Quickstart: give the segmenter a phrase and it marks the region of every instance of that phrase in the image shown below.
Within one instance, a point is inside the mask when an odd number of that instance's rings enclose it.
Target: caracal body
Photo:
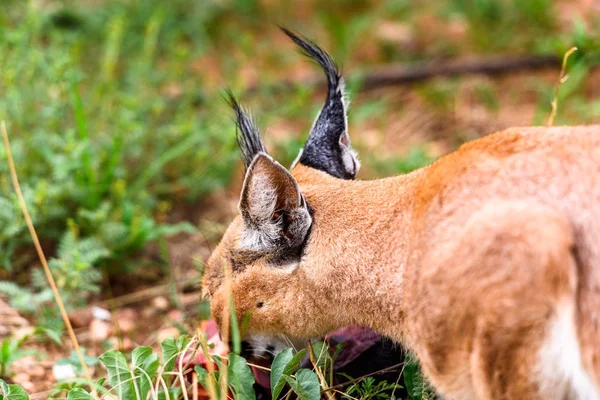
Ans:
[[[250,313],[248,334],[288,335],[297,338],[317,337],[345,325],[367,326],[414,350],[428,379],[444,399],[600,399],[600,126],[511,128],[471,142],[429,166],[401,176],[369,181],[342,180],[338,171],[357,172],[357,161],[342,151],[336,167],[330,170],[321,161],[301,156],[290,172],[266,155],[263,148],[242,143],[248,169],[238,215],[211,257],[205,278],[214,316],[220,323],[231,292],[238,317]],[[223,285],[226,270],[231,273],[230,285]],[[348,137],[338,142],[349,148]]]

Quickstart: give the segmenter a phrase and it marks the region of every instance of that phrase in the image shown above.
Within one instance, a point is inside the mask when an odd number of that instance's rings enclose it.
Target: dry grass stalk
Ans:
[[[231,316],[230,312],[232,295],[226,297],[226,303],[222,315],[222,324],[220,328],[221,339],[227,348],[226,354],[231,350],[228,347],[229,340],[230,320]],[[228,368],[224,368],[220,373],[221,400],[227,400],[228,396]],[[225,277],[224,281],[225,293],[232,293],[232,272],[231,267],[227,262],[224,268]],[[215,398],[212,400],[219,400]]]
[[[85,376],[89,381],[92,388],[92,395],[97,398],[95,388],[77,339],[54,279],[51,272],[46,258],[40,243],[20,187],[8,136],[5,121],[1,121],[1,126],[2,134],[6,150],[9,167],[13,185],[19,201],[19,204],[23,213],[24,217],[46,277],[49,284],[63,320]]]
[[[193,400],[198,400],[199,396],[198,389],[198,377],[196,373],[197,372],[193,372],[192,377],[192,396]]]
[[[570,55],[577,51],[577,47],[572,47],[564,54],[562,62],[561,70],[559,76],[559,80],[556,87],[554,97],[552,103],[552,110],[547,123],[549,127],[553,125],[555,117],[557,113],[558,101],[559,90],[561,85],[568,79],[568,75],[566,75],[566,66],[568,59]]]
[[[315,359],[314,353],[311,341],[309,340],[307,341],[309,357],[311,364],[312,364],[320,382],[321,382],[321,386],[322,390],[327,397],[328,400],[335,400],[335,396],[333,392],[328,391],[329,385],[323,373],[319,367],[318,363]],[[326,346],[322,346],[322,350],[326,348]],[[320,354],[319,358],[324,355]]]

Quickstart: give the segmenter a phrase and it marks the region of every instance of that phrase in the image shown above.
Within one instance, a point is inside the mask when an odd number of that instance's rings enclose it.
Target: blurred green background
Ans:
[[[277,23],[299,31],[327,49],[351,78],[349,86],[353,100],[349,116],[351,137],[363,160],[362,179],[404,172],[421,166],[468,140],[504,127],[546,123],[560,70],[514,72],[496,78],[478,74],[454,78],[436,78],[417,84],[362,90],[360,76],[380,66],[519,55],[562,55],[574,45],[579,49],[569,60],[569,78],[561,87],[556,125],[598,122],[600,115],[600,75],[595,67],[600,60],[600,10],[597,2],[582,0],[429,0],[292,1],[258,0],[209,1],[159,0],[2,0],[0,7],[0,118],[6,121],[21,184],[36,227],[70,310],[107,296],[107,281],[118,287],[123,277],[138,276],[142,286],[170,278],[171,235],[203,235],[213,244],[230,217],[242,174],[231,116],[221,93],[228,86],[256,113],[271,152],[286,165],[295,157],[323,100],[323,89],[310,84],[322,73],[304,58],[277,28]],[[40,324],[52,322],[52,299],[37,268],[37,259],[10,181],[5,147],[0,146],[0,289],[13,305]],[[276,85],[284,80],[294,82],[282,90]]]

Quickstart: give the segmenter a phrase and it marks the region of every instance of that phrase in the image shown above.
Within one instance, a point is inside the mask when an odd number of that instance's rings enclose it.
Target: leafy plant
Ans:
[[[100,241],[93,237],[80,239],[72,232],[67,232],[62,238],[58,247],[57,257],[53,258],[49,261],[49,266],[64,301],[72,307],[80,306],[84,304],[86,296],[99,291],[99,282],[102,277],[100,271],[94,268],[95,264],[110,255],[109,251]],[[45,278],[38,268],[35,272],[34,283],[41,291],[48,286]]]
[[[286,381],[301,400],[316,400],[320,399],[320,384],[317,375],[312,371],[308,369],[299,369],[292,378],[291,376],[284,375]]]
[[[29,400],[29,397],[23,388],[18,385],[14,384],[8,384],[4,381],[0,379],[0,400]]]
[[[72,309],[84,305],[87,298],[90,294],[98,292],[100,288],[99,284],[102,277],[101,273],[94,265],[111,253],[95,238],[88,238],[80,239],[72,232],[67,232],[62,238],[58,247],[57,256],[49,260],[49,267],[53,274],[57,286],[67,307]],[[21,311],[29,313],[41,312],[43,307],[47,310],[53,307],[54,301],[52,292],[48,285],[45,275],[41,269],[33,269],[30,288],[25,288],[9,281],[0,281],[0,292],[8,297],[12,306]]]
[[[427,382],[427,381],[421,372],[417,361],[415,357],[408,357],[404,368],[403,375],[404,383],[409,395],[408,400],[430,400],[434,399],[434,394],[432,389]]]
[[[358,398],[363,400],[378,399],[391,399],[391,393],[394,389],[401,388],[401,386],[394,383],[389,383],[385,381],[378,382],[377,383],[373,377],[367,377],[354,384],[347,389],[343,398],[346,399],[351,399]]]
[[[33,337],[40,339],[49,339],[58,345],[62,345],[62,341],[58,332],[46,327],[38,326],[30,333],[19,338],[11,336],[4,338],[0,343],[0,377],[7,377],[10,373],[10,365],[21,358],[31,355],[39,355],[40,350],[25,350],[21,347],[24,343]]]
[[[34,351],[22,349],[22,344],[28,339],[28,335],[22,338],[8,337],[3,339],[0,343],[0,377],[7,377],[10,373],[10,366],[19,359],[36,353]]]
[[[168,380],[171,384],[168,375],[162,376],[158,374],[160,364],[158,354],[153,353],[150,347],[143,346],[134,349],[131,354],[131,362],[128,362],[125,356],[122,352],[115,350],[110,350],[100,356],[99,361],[103,364],[107,371],[107,378],[99,380],[95,385],[96,389],[102,392],[112,393],[122,400],[146,399],[150,393],[152,399],[160,398],[160,393],[164,393],[155,389],[154,386],[158,379]],[[69,390],[67,399],[92,399],[91,394],[81,387],[76,387]],[[165,365],[161,368],[163,373],[171,373],[173,369],[173,364]],[[164,368],[169,365],[171,368]],[[169,383],[169,387],[174,386]],[[108,388],[104,387],[107,384]]]
[[[190,339],[187,335],[181,335],[178,339],[170,338],[165,339],[161,344],[162,360],[165,370],[172,371],[175,365],[176,357],[186,348],[189,343]]]
[[[253,386],[255,382],[255,378],[245,359],[234,353],[230,353],[228,356],[228,383],[234,394],[236,399],[247,399],[249,400],[256,398]]]
[[[131,365],[128,365],[126,358],[120,351],[115,350],[111,350],[105,353],[99,358],[106,368],[108,372],[108,382],[120,399],[145,399],[152,385],[152,381],[156,375],[159,365],[158,354],[153,354],[151,347],[139,347],[133,350],[132,355]]]
[[[60,366],[65,365],[71,365],[74,371],[79,375],[83,375],[83,370],[79,358],[77,354],[74,350],[71,350],[69,357],[60,359],[55,364]],[[91,367],[97,365],[100,360],[96,357],[90,356],[86,354],[86,349],[81,347],[82,356],[83,354],[83,359],[87,366]]]
[[[83,389],[81,388],[74,388],[68,392],[67,400],[95,400],[92,396]]]
[[[232,352],[224,359],[209,354],[209,346],[206,342],[206,337],[193,339],[184,335],[176,340],[172,338],[167,339],[161,343],[161,357],[149,347],[144,346],[133,349],[129,360],[121,351],[109,350],[98,358],[107,371],[107,377],[92,384],[96,391],[116,396],[119,400],[158,399],[181,399],[183,390],[188,390],[187,376],[192,372],[191,361],[198,351],[202,352],[205,359],[214,364],[218,369],[210,371],[197,364],[193,369],[198,376],[198,380],[204,388],[214,387],[218,390],[225,375],[219,372],[227,369],[227,384],[236,399],[256,399],[253,387],[255,381],[252,372],[244,359]],[[68,399],[91,399],[91,393],[78,384],[70,388],[63,384],[55,394],[68,388]],[[297,386],[297,392],[315,390],[307,386],[310,379],[300,377],[290,382]],[[180,386],[182,382],[187,382],[185,389]],[[316,399],[312,396],[302,398]],[[318,382],[317,384],[317,400],[318,398]]]
[[[11,306],[20,311],[30,313],[36,312],[39,308],[40,305],[45,304],[53,300],[53,296],[51,290],[45,290],[37,292],[28,288],[21,287],[15,283],[6,281],[0,281],[0,293],[6,296]]]
[[[203,27],[192,15],[182,27],[179,16],[182,10],[204,18],[218,17],[214,5],[190,6],[181,2],[168,7],[155,0],[137,4],[111,0],[98,7],[87,4],[62,5],[57,9],[20,1],[7,4],[8,12],[2,16],[0,47],[3,57],[0,85],[5,89],[0,104],[0,115],[7,117],[14,155],[25,199],[41,239],[51,249],[71,232],[81,241],[97,249],[104,248],[102,256],[82,261],[95,267],[101,264],[122,268],[148,243],[164,235],[191,230],[190,224],[166,225],[166,216],[174,199],[191,201],[228,181],[236,157],[234,128],[227,117],[217,92],[207,92],[182,69],[206,50],[208,40],[188,41],[189,37],[207,37]],[[6,150],[0,145],[0,268],[13,271],[34,261],[34,252],[25,251],[30,245],[30,239],[7,173]],[[93,275],[72,281],[77,285],[94,282]],[[163,65],[157,61],[157,53],[174,62]],[[167,94],[164,87],[177,87],[178,95]],[[74,264],[62,265],[59,260],[54,267],[61,269]]]
[[[236,399],[255,400],[256,396],[253,386],[255,382],[254,376],[245,359],[234,353],[231,353],[227,356],[226,363],[218,357],[213,358],[219,368],[211,372],[208,371],[201,366],[195,366],[194,370],[198,376],[198,380],[209,394],[214,389],[214,397],[220,398],[221,392],[221,383],[224,378],[222,371],[227,370],[227,384],[228,388]]]
[[[288,348],[279,352],[274,359],[271,368],[271,374],[270,379],[272,395],[272,399],[278,399],[287,382],[291,389],[298,395],[300,399],[307,400],[318,400],[320,397],[320,384],[317,376],[313,371],[303,368],[299,369],[302,358],[306,353],[305,348],[294,355],[292,349]]]

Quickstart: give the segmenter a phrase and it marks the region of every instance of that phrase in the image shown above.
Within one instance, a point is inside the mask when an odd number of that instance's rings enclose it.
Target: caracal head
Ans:
[[[216,321],[222,326],[229,313],[230,301],[233,301],[237,318],[245,323],[246,332],[252,334],[285,334],[295,337],[308,337],[322,334],[327,324],[315,318],[299,318],[295,313],[311,314],[310,301],[299,301],[299,297],[311,295],[303,285],[306,281],[302,264],[311,254],[311,232],[315,223],[312,209],[291,172],[268,155],[253,120],[229,93],[229,101],[234,111],[238,130],[238,140],[246,168],[246,173],[238,207],[239,211],[208,261],[204,278],[205,293],[211,297],[211,310]],[[329,87],[326,101],[312,128],[305,146],[292,166],[292,171],[299,169],[314,171],[314,180],[326,178],[354,179],[359,167],[358,159],[351,148],[347,128],[346,105],[343,80],[330,56],[315,44],[285,29],[285,33],[310,57],[324,69]]]

